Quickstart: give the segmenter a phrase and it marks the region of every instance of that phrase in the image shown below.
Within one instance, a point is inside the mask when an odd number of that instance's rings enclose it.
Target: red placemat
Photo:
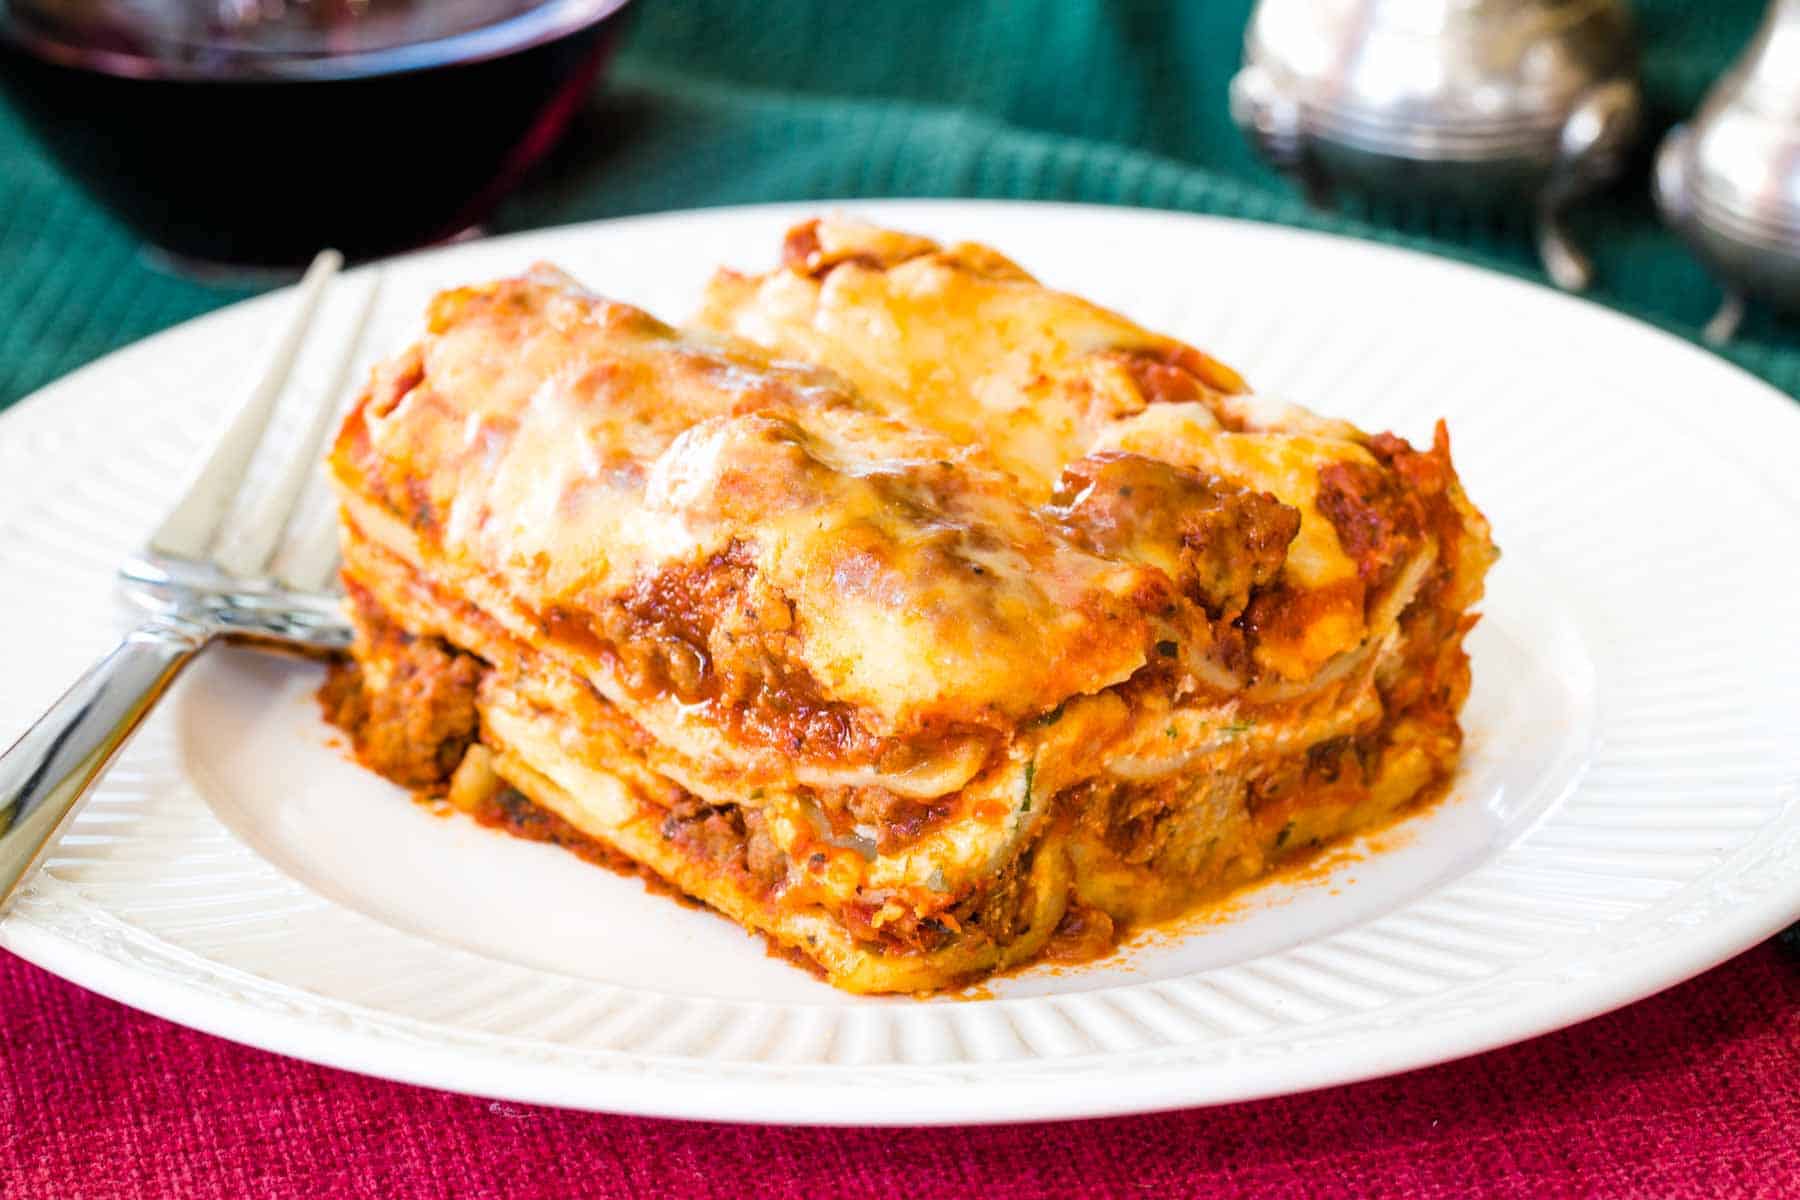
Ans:
[[[769,1129],[597,1116],[488,1101],[383,1082],[251,1050],[135,1012],[0,953],[0,1197],[340,1197],[559,1196],[959,1197],[1233,1195],[1450,1197],[1463,1195],[1723,1197],[1800,1195],[1800,958],[1770,942],[1666,994],[1558,1034],[1456,1064],[1303,1096],[1140,1118],[976,1129],[902,1130]]]

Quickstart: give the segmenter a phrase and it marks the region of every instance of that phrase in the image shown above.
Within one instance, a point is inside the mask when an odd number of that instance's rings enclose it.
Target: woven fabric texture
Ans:
[[[663,209],[763,201],[903,195],[1062,199],[1184,209],[1322,228],[1435,250],[1532,277],[1540,276],[1524,222],[1413,203],[1372,203],[1349,197],[1335,213],[1309,212],[1286,182],[1257,163],[1226,115],[1226,87],[1237,62],[1250,0],[940,0],[858,5],[829,0],[637,0],[627,41],[605,85],[580,115],[561,149],[493,218],[496,232]],[[248,293],[173,278],[146,264],[130,236],[58,174],[13,113],[0,107],[0,407],[105,351]],[[1583,208],[1576,224],[1602,270],[1593,298],[1694,337],[1717,302],[1719,292],[1671,234],[1659,227],[1647,197],[1650,138],[1627,179]],[[1654,135],[1690,110],[1755,28],[1757,0],[1638,0]],[[1727,356],[1800,395],[1800,329],[1757,313]]]
[[[917,1200],[1044,1197],[1383,1197],[1660,1198],[1793,1197],[1800,1164],[1800,962],[1770,943],[1682,987],[1567,1031],[1459,1063],[1330,1091],[1217,1109],[1090,1122],[969,1129],[889,1130],[764,1129],[570,1113],[422,1090],[291,1061],[168,1024],[81,991],[20,961],[0,956],[0,998],[8,1028],[0,1048],[0,1195],[11,1197],[369,1198],[482,1197],[908,1197]]]

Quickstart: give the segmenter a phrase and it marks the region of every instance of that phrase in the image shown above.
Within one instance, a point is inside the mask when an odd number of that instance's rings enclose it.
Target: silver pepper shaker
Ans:
[[[1414,196],[1485,208],[1533,204],[1541,259],[1556,284],[1577,291],[1591,283],[1592,263],[1570,237],[1563,220],[1572,201],[1616,175],[1642,124],[1635,45],[1625,0],[1259,0],[1246,33],[1245,64],[1230,88],[1233,117],[1267,161],[1300,180],[1310,200],[1322,205],[1338,183],[1378,194]]]
[[[1725,300],[1706,329],[1706,338],[1716,344],[1729,340],[1743,317],[1747,297],[1800,316],[1800,0],[1772,0],[1757,34],[1742,56],[1711,90],[1694,118],[1670,131],[1658,153],[1654,183],[1657,201],[1667,223],[1684,237],[1725,286]]]

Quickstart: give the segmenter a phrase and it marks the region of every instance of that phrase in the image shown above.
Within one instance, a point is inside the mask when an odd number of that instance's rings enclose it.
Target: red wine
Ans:
[[[590,89],[618,30],[621,0],[317,0],[284,8],[262,4],[159,4],[141,0],[0,0],[0,85],[54,158],[107,208],[154,245],[181,257],[213,263],[281,267],[302,264],[324,245],[361,259],[436,241],[481,220],[516,178],[552,146]],[[265,17],[250,23],[225,20],[235,10]]]

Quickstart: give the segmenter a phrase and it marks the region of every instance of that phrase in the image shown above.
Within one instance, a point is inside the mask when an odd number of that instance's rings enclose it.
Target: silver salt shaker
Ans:
[[[1725,300],[1705,331],[1714,344],[1729,340],[1743,317],[1747,297],[1800,316],[1800,0],[1772,0],[1757,34],[1740,59],[1712,88],[1695,117],[1671,130],[1658,153],[1654,183],[1657,201],[1667,223],[1684,237],[1725,286]]]
[[[1633,30],[1624,0],[1259,0],[1246,33],[1244,66],[1231,84],[1232,114],[1264,158],[1301,181],[1311,202],[1325,204],[1335,184],[1392,196],[1416,196],[1485,208],[1532,205],[1541,258],[1555,283],[1576,291],[1591,283],[1592,265],[1563,225],[1566,211],[1575,199],[1616,175],[1642,124]]]

